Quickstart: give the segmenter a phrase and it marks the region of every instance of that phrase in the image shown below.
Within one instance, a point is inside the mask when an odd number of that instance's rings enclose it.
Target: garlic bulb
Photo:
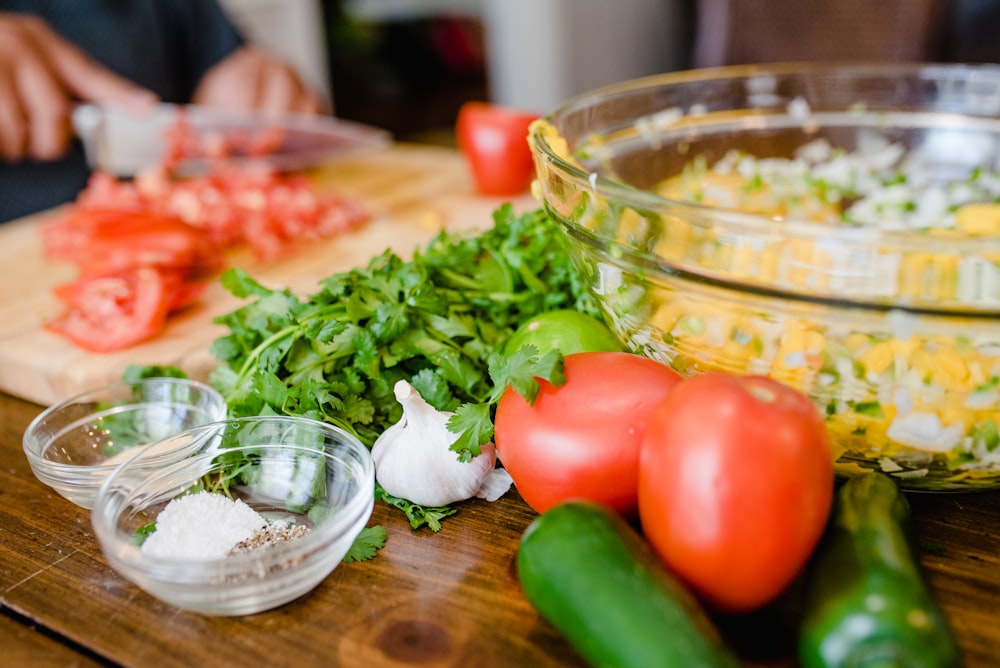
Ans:
[[[406,380],[400,380],[394,387],[395,396],[404,409],[401,419],[382,433],[372,447],[377,480],[387,493],[419,505],[431,507],[443,506],[477,496],[493,501],[503,495],[511,486],[511,479],[504,469],[495,469],[496,453],[492,442],[482,445],[480,454],[468,462],[459,462],[457,453],[449,449],[459,435],[447,429],[447,423],[452,413],[438,411],[426,402]]]

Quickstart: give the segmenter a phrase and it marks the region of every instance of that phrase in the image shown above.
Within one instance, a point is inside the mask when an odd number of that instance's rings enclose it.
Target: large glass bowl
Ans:
[[[157,598],[180,608],[208,615],[230,616],[252,614],[282,605],[310,592],[339,565],[369,519],[374,505],[374,464],[369,451],[360,441],[338,427],[301,417],[262,416],[224,420],[181,432],[130,459],[113,472],[99,489],[92,513],[92,525],[108,562],[123,576]],[[175,500],[194,494],[217,494],[228,498],[213,500],[224,505],[239,500],[265,520],[266,534],[232,537],[246,528],[243,521],[199,510],[170,510],[173,518],[189,516],[185,524],[173,520],[169,529],[159,522]],[[277,532],[289,540],[270,539]],[[157,539],[156,549],[147,549]]]
[[[1000,487],[1000,172],[1000,66],[789,64],[680,72],[622,83],[575,98],[534,125],[529,137],[537,168],[536,193],[567,234],[570,251],[615,331],[631,349],[666,362],[686,375],[716,370],[769,375],[809,394],[825,416],[838,453],[837,472],[843,476],[870,469],[884,470],[908,490],[967,490]]]

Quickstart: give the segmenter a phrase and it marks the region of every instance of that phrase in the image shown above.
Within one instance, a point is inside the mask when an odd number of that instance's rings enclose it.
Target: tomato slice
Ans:
[[[148,224],[140,229],[126,229],[113,234],[100,234],[91,239],[84,250],[88,257],[76,260],[82,274],[91,276],[113,273],[126,269],[141,266],[188,269],[192,275],[203,276],[214,274],[219,266],[221,256],[205,235],[181,222],[168,219]]]
[[[113,279],[130,280],[125,271],[118,274],[110,274],[99,277],[84,277],[55,286],[52,290],[53,295],[69,307],[86,310],[94,305],[102,290],[106,291],[114,289]],[[168,314],[185,308],[196,302],[209,286],[207,280],[190,278],[184,270],[156,268],[163,280]]]
[[[167,294],[168,314],[172,313],[192,305],[198,300],[208,287],[208,281],[201,278],[191,278],[185,270],[170,270],[160,269],[160,272],[164,277]]]
[[[93,277],[117,273],[122,270],[139,266],[186,268],[192,275],[205,276],[215,273],[220,266],[221,256],[217,247],[204,232],[173,216],[141,211],[77,210],[66,215],[61,222],[46,228],[44,234],[46,254],[49,259],[67,261],[76,264],[84,276]]]
[[[483,102],[467,102],[460,108],[456,121],[456,132],[458,145],[470,165],[478,191],[483,194],[500,196],[515,195],[526,192],[534,175],[534,164],[527,138],[530,125],[539,115]]]
[[[43,245],[46,259],[53,261],[75,260],[79,252],[100,229],[111,229],[120,225],[124,218],[140,215],[130,211],[116,210],[87,210],[73,206],[53,222],[42,228]]]
[[[55,294],[67,303],[68,308],[61,316],[45,325],[48,330],[63,336],[82,348],[94,352],[108,352],[125,348],[146,340],[160,332],[165,324],[171,301],[168,281],[163,273],[152,267],[139,267],[108,276],[84,278],[59,287]]]

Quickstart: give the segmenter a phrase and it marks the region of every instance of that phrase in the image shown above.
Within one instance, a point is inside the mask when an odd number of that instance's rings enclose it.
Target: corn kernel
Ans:
[[[967,366],[960,356],[951,349],[942,349],[934,353],[930,363],[933,382],[949,390],[966,390],[969,376]]]
[[[900,296],[915,298],[924,298],[931,297],[939,299],[948,299],[954,294],[957,269],[957,258],[937,256],[927,253],[912,253],[905,258],[900,268],[900,285],[899,292]]]
[[[1000,204],[976,202],[964,205],[957,210],[955,216],[955,228],[969,235],[988,236],[995,236],[1000,235]]]
[[[943,426],[947,427],[957,423],[968,425],[975,421],[975,414],[969,408],[965,407],[963,401],[965,397],[955,392],[950,392],[946,396],[942,406],[936,411],[940,419]]]
[[[618,221],[617,236],[617,240],[624,245],[642,245],[649,234],[649,221],[632,208],[627,208],[622,211]]]
[[[846,348],[852,352],[857,352],[869,345],[870,341],[870,337],[868,335],[860,333],[850,333],[843,338],[843,343]]]
[[[780,252],[778,248],[774,246],[769,246],[758,253],[757,257],[758,265],[758,275],[762,280],[773,281],[777,278],[779,263],[779,256]]]
[[[890,350],[896,358],[901,358],[908,361],[916,351],[920,348],[921,344],[918,339],[912,337],[904,340],[896,338],[892,339],[887,342]]]
[[[886,342],[880,342],[873,345],[859,356],[858,359],[868,373],[879,375],[887,371],[894,360],[893,352],[890,345]]]

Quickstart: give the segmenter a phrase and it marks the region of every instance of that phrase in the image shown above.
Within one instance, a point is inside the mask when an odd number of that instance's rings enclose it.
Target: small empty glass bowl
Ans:
[[[358,440],[336,426],[300,417],[261,416],[225,420],[177,434],[154,446],[163,453],[143,452],[118,468],[100,488],[92,514],[92,525],[108,561],[121,575],[155,597],[177,607],[202,614],[222,616],[247,615],[274,608],[308,593],[336,568],[370,518],[374,503],[374,464],[368,449]],[[225,513],[179,511],[180,505],[193,501],[190,495],[205,493],[229,498],[199,498],[229,506],[236,499],[257,512],[264,522],[248,538],[219,550],[218,536],[231,534],[241,522]],[[171,517],[165,527],[157,520],[168,507]],[[150,548],[162,529],[155,550]]]
[[[122,382],[91,390],[48,408],[35,418],[23,436],[23,448],[32,469],[38,479],[75,504],[90,509],[100,486],[117,465],[137,452],[136,446],[146,446],[178,432],[225,418],[226,406],[223,397],[211,387],[193,380],[172,378],[151,378],[135,382]]]

